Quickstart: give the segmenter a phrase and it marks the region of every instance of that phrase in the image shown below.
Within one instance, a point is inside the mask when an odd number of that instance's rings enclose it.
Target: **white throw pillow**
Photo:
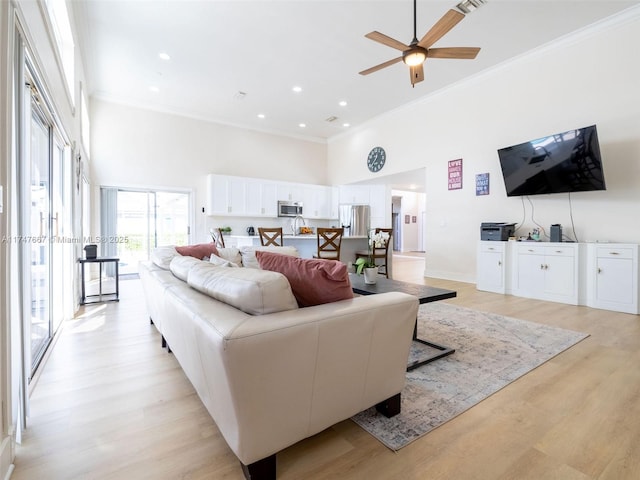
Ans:
[[[238,267],[238,265],[214,254],[212,254],[209,258],[210,263],[217,266],[226,267]]]
[[[239,249],[234,247],[228,247],[224,248],[218,248],[218,256],[225,260],[229,261],[239,267],[242,266],[242,258]]]
[[[159,246],[154,249],[151,253],[150,258],[153,263],[159,267],[166,270],[170,270],[170,264],[173,258],[179,255],[174,246]]]
[[[243,267],[260,269],[260,267],[255,255],[255,251],[269,251],[269,252],[299,257],[299,252],[295,247],[291,246],[246,246],[241,248],[242,263]]]

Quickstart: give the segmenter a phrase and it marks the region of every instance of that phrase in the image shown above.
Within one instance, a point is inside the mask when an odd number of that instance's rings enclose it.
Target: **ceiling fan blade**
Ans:
[[[420,65],[410,66],[410,73],[412,87],[416,83],[420,82],[424,80],[424,75],[423,64],[418,64]]]
[[[409,46],[403,43],[377,31],[373,31],[365,35],[365,37],[393,48],[403,51],[408,50]]]
[[[426,49],[427,49],[453,28],[455,26],[466,16],[461,13],[451,9],[428,31],[418,43],[418,45]]]
[[[481,48],[475,47],[449,47],[447,48],[435,48],[429,49],[427,53],[427,57],[432,58],[466,59],[475,59],[477,55]]]
[[[358,73],[362,75],[367,75],[382,69],[399,62],[402,61],[402,57],[398,57],[396,58],[388,61],[378,65],[362,71]]]

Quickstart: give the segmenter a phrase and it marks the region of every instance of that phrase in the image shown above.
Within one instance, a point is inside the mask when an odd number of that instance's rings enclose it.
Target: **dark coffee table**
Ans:
[[[363,275],[352,274],[349,275],[353,292],[362,295],[369,295],[390,292],[401,292],[416,296],[421,304],[457,297],[456,291],[384,278],[379,276],[375,284],[365,284]],[[413,341],[417,342],[437,350],[436,353],[422,357],[410,363],[407,367],[407,372],[420,366],[454,353],[455,349],[434,343],[427,340],[418,338],[417,333],[417,318],[413,334]]]

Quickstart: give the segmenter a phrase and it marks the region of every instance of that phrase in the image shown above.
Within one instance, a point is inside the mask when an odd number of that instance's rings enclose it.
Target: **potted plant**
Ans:
[[[389,238],[388,234],[384,232],[379,232],[372,235],[372,230],[369,230],[368,239],[367,257],[360,257],[355,261],[354,265],[358,274],[364,273],[365,277],[365,284],[375,284],[377,280],[378,268],[372,256],[376,248],[385,248],[387,242]]]

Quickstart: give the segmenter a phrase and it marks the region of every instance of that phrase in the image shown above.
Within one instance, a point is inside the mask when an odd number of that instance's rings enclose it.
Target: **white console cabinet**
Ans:
[[[491,292],[511,294],[518,296],[635,314],[640,314],[640,277],[638,265],[640,245],[616,243],[576,243],[479,241],[477,253],[477,289]]]
[[[507,266],[506,255],[507,246],[506,242],[498,241],[480,241],[478,245],[477,262],[477,289],[497,293],[506,293]]]
[[[632,244],[596,244],[588,244],[587,264],[588,296],[587,306],[635,314],[640,314],[638,302],[639,291],[638,272],[638,245]]]
[[[514,258],[513,293],[519,296],[579,305],[579,255],[580,245],[569,243],[550,243],[518,242],[515,246]]]

